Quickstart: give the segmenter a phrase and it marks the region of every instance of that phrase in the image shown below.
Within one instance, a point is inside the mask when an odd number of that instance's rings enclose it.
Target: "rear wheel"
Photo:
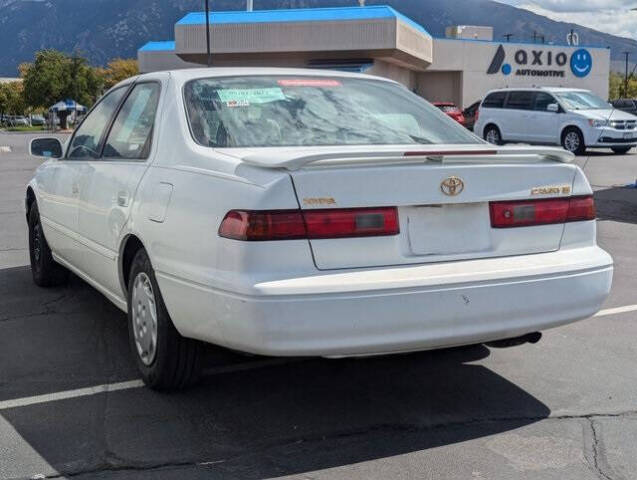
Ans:
[[[566,150],[576,155],[583,155],[586,150],[585,142],[582,134],[580,130],[576,128],[568,128],[563,132],[562,137],[562,147]]]
[[[130,345],[143,379],[147,386],[156,390],[172,390],[184,388],[194,384],[199,378],[201,367],[201,345],[197,341],[182,337],[176,329],[167,311],[148,256],[145,250],[141,249],[136,253],[131,268],[128,289],[128,317]]]
[[[53,260],[52,254],[43,232],[38,209],[37,202],[30,207],[28,224],[29,230],[29,245],[30,261],[33,279],[35,284],[41,287],[51,287],[61,285],[67,282],[69,274],[68,270]]]
[[[632,147],[614,147],[610,149],[616,154],[619,155],[623,155],[629,152]]]
[[[495,145],[502,145],[502,138],[501,133],[497,126],[493,125],[488,125],[484,131],[484,139],[488,142]]]

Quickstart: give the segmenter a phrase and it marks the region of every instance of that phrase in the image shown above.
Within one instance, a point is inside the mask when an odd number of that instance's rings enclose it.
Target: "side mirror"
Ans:
[[[29,149],[32,156],[50,158],[61,158],[63,154],[63,147],[61,142],[56,138],[36,138],[31,140]]]
[[[552,103],[547,105],[547,111],[555,113],[558,113],[559,111],[559,105],[556,103]]]

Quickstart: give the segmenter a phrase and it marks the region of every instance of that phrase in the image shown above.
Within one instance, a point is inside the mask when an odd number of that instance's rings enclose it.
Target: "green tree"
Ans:
[[[71,56],[55,50],[44,50],[37,52],[34,63],[21,65],[20,70],[23,75],[24,85],[24,98],[28,106],[35,108],[47,108],[61,100],[72,99],[88,107],[93,104],[103,89],[103,79],[96,69],[90,66],[86,59],[77,54]],[[65,127],[66,115],[61,115],[62,128]]]
[[[625,75],[619,73],[611,72],[609,78],[609,96],[610,100],[615,100],[619,98],[637,98],[637,78],[631,74],[628,80],[628,88],[627,92],[624,92],[625,88]]]
[[[30,106],[36,108],[46,108],[63,99],[63,94],[68,88],[70,81],[68,62],[68,58],[64,53],[53,50],[44,50],[36,53],[35,62],[31,64],[22,65],[24,88],[24,95],[26,103]]]
[[[23,87],[22,82],[16,81],[17,82],[0,83],[0,117],[6,114],[13,115],[20,115],[24,114],[27,108],[23,94]]]

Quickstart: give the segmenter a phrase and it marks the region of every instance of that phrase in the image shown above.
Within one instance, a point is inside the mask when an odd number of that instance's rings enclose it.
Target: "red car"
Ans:
[[[459,123],[464,126],[466,121],[465,117],[463,113],[454,103],[448,102],[434,102],[433,105],[437,107],[446,114],[450,117],[455,120]]]

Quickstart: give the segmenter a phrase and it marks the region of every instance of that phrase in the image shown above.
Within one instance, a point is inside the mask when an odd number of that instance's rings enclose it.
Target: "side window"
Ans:
[[[506,106],[507,109],[528,110],[532,110],[536,93],[529,91],[511,91],[509,95]]]
[[[536,95],[535,107],[534,110],[539,111],[547,111],[548,105],[558,103],[555,98],[551,95],[546,93],[541,92]]]
[[[160,91],[160,86],[156,83],[143,83],[135,86],[126,100],[116,118],[105,145],[103,156],[107,158],[136,159],[146,159],[150,152],[154,123],[157,110]]]
[[[76,132],[69,148],[67,158],[74,159],[94,159],[99,158],[101,147],[100,142],[105,131],[112,117],[128,88],[122,87],[107,94],[90,113],[82,123]]]
[[[506,92],[495,92],[488,95],[483,102],[481,106],[484,108],[503,108],[506,96]]]

